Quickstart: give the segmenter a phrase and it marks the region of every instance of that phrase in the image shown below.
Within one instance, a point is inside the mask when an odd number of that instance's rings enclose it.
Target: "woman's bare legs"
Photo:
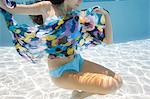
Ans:
[[[93,62],[87,61],[89,60],[84,60],[83,69],[82,67],[81,72],[77,73],[67,72],[69,71],[64,72],[64,74],[59,78],[52,78],[52,80],[57,86],[68,89],[77,90],[81,90],[84,92],[80,93],[81,99],[91,95],[96,94],[103,95],[111,93],[115,91],[120,88],[122,84],[122,80],[120,76],[116,74],[112,71],[100,65]],[[80,99],[79,96],[78,99]],[[76,96],[78,95],[73,95]],[[75,97],[73,98],[75,99]],[[75,91],[74,92],[75,94]]]

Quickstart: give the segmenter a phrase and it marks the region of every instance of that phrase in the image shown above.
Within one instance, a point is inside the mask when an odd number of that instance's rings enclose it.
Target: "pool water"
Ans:
[[[84,58],[102,65],[114,71],[115,72],[120,74],[122,78],[124,83],[120,90],[119,90],[115,93],[110,94],[102,96],[98,95],[94,95],[86,98],[87,99],[150,99],[150,56],[149,58],[150,52],[150,39],[146,39],[144,40],[137,40],[124,43],[120,43],[108,45],[104,47],[100,45],[95,47],[92,47],[88,49],[81,52],[81,56]],[[45,62],[44,61],[37,65],[27,62],[19,56],[14,47],[1,47],[0,50],[0,99],[70,99],[72,90],[60,88],[53,84],[49,76],[47,63]]]
[[[94,5],[100,4],[103,8],[107,9],[110,13],[113,29],[113,35],[114,43],[110,45],[105,46],[101,46],[101,45],[85,50],[81,52],[81,56],[85,59],[99,64],[114,71],[114,72],[119,73],[123,80],[123,85],[120,90],[115,93],[110,94],[102,96],[98,95],[94,95],[86,98],[87,99],[150,99],[150,49],[150,0],[112,0],[109,2],[106,0],[104,0],[108,2],[86,2],[82,3],[80,9],[85,8],[91,7]],[[72,90],[60,88],[55,85],[51,80],[48,69],[48,65],[44,60],[39,64],[33,64],[26,61],[17,53],[15,47],[13,46],[12,39],[11,35],[7,28],[5,24],[6,24],[2,15],[0,13],[0,74],[0,99],[69,99],[71,96]],[[33,24],[28,16],[14,15],[15,19],[18,23],[25,24]],[[19,2],[26,1],[30,1],[28,0],[14,0]]]

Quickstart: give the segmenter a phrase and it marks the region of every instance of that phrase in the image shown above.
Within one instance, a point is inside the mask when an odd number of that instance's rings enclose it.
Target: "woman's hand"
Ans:
[[[1,0],[0,3],[0,7],[4,9],[12,9],[16,7],[16,3],[12,1],[6,0]]]

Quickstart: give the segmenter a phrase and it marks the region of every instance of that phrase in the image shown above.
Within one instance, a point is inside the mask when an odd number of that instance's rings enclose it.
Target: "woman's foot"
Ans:
[[[72,95],[70,99],[83,99],[94,94],[95,93],[90,93],[83,91],[80,92],[76,90],[73,90]]]

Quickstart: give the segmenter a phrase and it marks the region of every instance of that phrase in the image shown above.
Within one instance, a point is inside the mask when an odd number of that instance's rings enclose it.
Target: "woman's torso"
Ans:
[[[49,70],[54,70],[56,68],[69,62],[73,59],[74,55],[71,55],[71,56],[64,58],[48,59],[48,62]],[[58,16],[62,15],[61,11],[55,10],[57,9],[52,6],[51,5],[49,10],[47,10],[47,12],[43,15],[42,15],[44,23],[48,17],[57,16]]]

